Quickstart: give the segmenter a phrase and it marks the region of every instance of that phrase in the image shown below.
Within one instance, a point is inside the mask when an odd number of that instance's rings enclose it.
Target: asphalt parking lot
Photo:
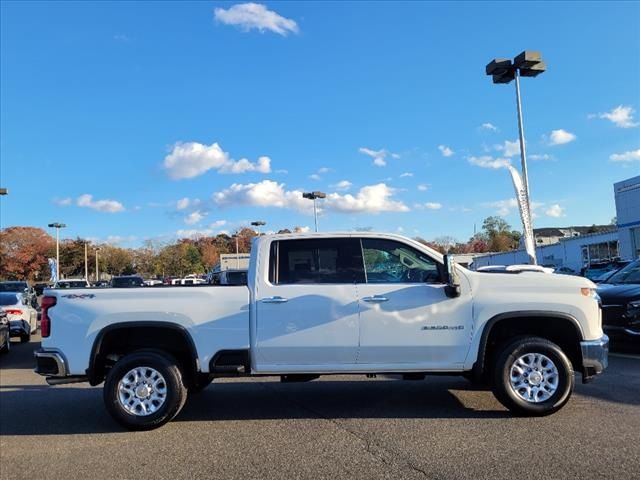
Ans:
[[[178,418],[158,431],[132,433],[124,430],[112,421],[103,407],[100,387],[91,388],[84,384],[50,387],[32,371],[32,353],[39,339],[29,344],[13,343],[10,354],[0,358],[0,475],[1,479],[44,478],[132,478],[287,479],[297,478],[482,479],[637,478],[640,471],[640,356],[632,351],[622,356],[611,356],[608,373],[589,385],[578,384],[572,400],[562,411],[546,418],[514,418],[487,391],[475,389],[463,379],[455,377],[429,377],[424,381],[402,381],[388,378],[366,379],[361,376],[328,377],[304,384],[280,384],[276,379],[258,380],[236,379],[216,382],[199,395],[192,396]]]

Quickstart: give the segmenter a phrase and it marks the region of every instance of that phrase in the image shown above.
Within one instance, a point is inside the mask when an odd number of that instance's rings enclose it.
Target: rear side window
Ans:
[[[339,238],[337,239],[318,239],[284,240],[274,242],[271,249],[269,275],[270,282],[274,284],[356,283],[362,283],[364,279],[364,272],[359,239]]]

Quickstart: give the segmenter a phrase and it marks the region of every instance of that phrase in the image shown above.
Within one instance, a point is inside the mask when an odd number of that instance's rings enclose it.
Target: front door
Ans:
[[[363,365],[403,365],[410,369],[461,369],[469,347],[472,333],[472,315],[471,298],[466,287],[460,297],[450,299],[446,295],[437,262],[427,254],[399,241],[384,239],[362,238],[366,283],[357,285],[360,308],[360,349],[357,362]]]
[[[359,335],[356,282],[362,281],[363,274],[359,239],[341,238],[281,240],[271,242],[268,281],[261,283],[256,295],[256,371],[262,372],[326,370],[332,366],[338,368],[356,364]]]

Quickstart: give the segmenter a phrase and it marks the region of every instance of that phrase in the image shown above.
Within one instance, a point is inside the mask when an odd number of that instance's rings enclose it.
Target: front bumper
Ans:
[[[583,383],[586,383],[591,380],[597,375],[601,374],[608,367],[609,338],[607,335],[603,335],[600,339],[580,342],[582,354],[582,371]]]

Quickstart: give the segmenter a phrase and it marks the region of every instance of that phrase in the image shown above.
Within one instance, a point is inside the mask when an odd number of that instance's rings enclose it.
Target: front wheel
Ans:
[[[497,399],[512,412],[523,415],[536,416],[548,415],[555,412],[564,406],[569,399],[574,387],[574,374],[571,363],[560,347],[551,341],[537,337],[523,337],[506,345],[497,356],[493,373],[493,392]]]
[[[159,427],[174,418],[181,410],[186,400],[188,390],[184,384],[182,373],[177,365],[176,361],[172,356],[150,351],[133,352],[119,360],[108,373],[103,391],[104,401],[107,409],[116,421],[130,430],[148,430]]]

